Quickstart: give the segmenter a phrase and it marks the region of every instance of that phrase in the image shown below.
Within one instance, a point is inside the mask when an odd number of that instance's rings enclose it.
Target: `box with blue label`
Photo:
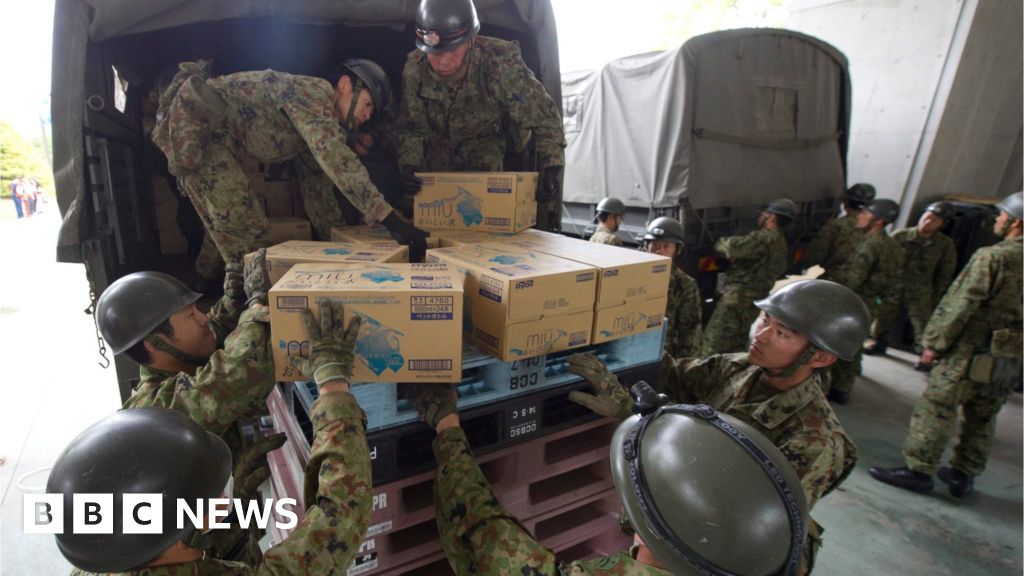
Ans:
[[[423,181],[422,190],[414,197],[414,225],[421,228],[512,233],[529,228],[536,223],[537,203],[535,199],[538,177],[537,172],[462,172],[438,173],[416,173]]]
[[[294,265],[300,263],[385,262],[408,262],[408,247],[396,244],[392,246],[375,246],[350,242],[327,242],[292,240],[267,248],[266,264],[271,283],[277,282]]]
[[[385,248],[393,248],[401,245],[390,234],[386,227],[380,226],[357,225],[359,226],[337,226],[331,228],[331,241],[364,244]],[[431,234],[426,240],[427,248],[439,247],[440,237],[436,234]]]
[[[309,355],[310,341],[301,317],[301,310],[309,309],[318,317],[317,299],[323,296],[340,299],[344,303],[346,323],[354,316],[359,316],[362,322],[356,348],[352,382],[459,382],[462,377],[463,288],[461,275],[445,264],[351,263],[325,264],[300,263],[293,266],[272,288],[269,295],[273,355],[277,379],[281,381],[308,380],[312,376],[302,374],[289,365],[288,354]]]
[[[585,346],[591,343],[591,329],[598,271],[592,266],[546,254],[496,244],[492,245],[465,245],[428,250],[427,262],[442,262],[465,274],[465,295],[464,321],[466,333],[478,347],[504,361],[510,361]]]

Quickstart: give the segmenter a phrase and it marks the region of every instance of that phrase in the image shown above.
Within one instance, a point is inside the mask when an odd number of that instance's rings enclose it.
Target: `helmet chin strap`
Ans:
[[[343,125],[350,134],[354,134],[358,127],[355,122],[355,118],[354,114],[359,98],[364,87],[363,81],[354,75],[349,77],[354,79],[353,86],[352,96],[348,111],[342,123]]]
[[[155,334],[150,334],[145,337],[144,341],[157,350],[163,352],[184,363],[197,367],[204,365],[210,359],[207,357],[203,357],[186,354]]]
[[[762,368],[765,374],[771,377],[782,378],[786,378],[791,376],[803,366],[809,363],[818,349],[815,345],[809,344],[794,362],[788,366],[778,371],[773,371]]]

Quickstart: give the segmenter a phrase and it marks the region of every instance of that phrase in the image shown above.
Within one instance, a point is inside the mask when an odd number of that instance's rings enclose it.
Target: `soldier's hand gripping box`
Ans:
[[[345,324],[354,316],[359,316],[362,322],[356,346],[352,382],[459,382],[462,372],[462,350],[463,292],[461,275],[444,264],[410,264],[366,263],[296,264],[274,285],[269,294],[273,355],[277,379],[282,381],[309,380],[313,375],[300,373],[288,363],[288,354],[310,355],[310,339],[301,318],[301,310],[308,309],[319,319],[318,297],[339,298],[344,304]]]
[[[331,228],[331,241],[365,244],[377,247],[395,247],[400,246],[397,240],[391,237],[390,232],[384,226],[375,226],[361,225],[359,226],[337,226]],[[427,247],[431,248],[440,247],[440,237],[432,232],[426,239]]]
[[[531,227],[536,223],[537,204],[535,197],[538,180],[538,172],[477,172],[439,173],[417,173],[423,180],[423,187],[414,200],[414,225],[421,228],[457,230],[471,230],[512,233]]]
[[[325,242],[292,240],[268,248],[266,259],[268,275],[272,284],[281,279],[294,264],[305,263],[384,262],[395,263],[408,261],[408,248],[404,246],[379,247],[363,244],[340,242]]]
[[[431,250],[426,254],[429,262],[446,262],[451,267],[464,273],[466,300],[464,314],[465,332],[480,349],[504,361],[510,361],[585,346],[591,343],[590,339],[597,270],[591,266],[545,254],[498,245],[465,245]]]

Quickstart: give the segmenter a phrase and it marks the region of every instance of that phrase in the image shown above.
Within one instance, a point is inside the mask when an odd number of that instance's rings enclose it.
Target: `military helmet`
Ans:
[[[857,183],[852,186],[846,191],[845,196],[847,199],[859,204],[862,205],[866,204],[874,200],[876,193],[875,187],[873,185],[865,183]]]
[[[626,213],[626,208],[624,204],[620,199],[612,197],[606,197],[599,202],[596,208],[596,213],[604,212],[620,216]]]
[[[925,210],[934,214],[943,220],[948,222],[954,217],[955,210],[951,202],[941,201],[930,203]]]
[[[115,354],[123,353],[143,339],[176,312],[200,299],[202,294],[192,291],[176,278],[160,272],[146,271],[126,275],[108,286],[98,299],[96,307],[96,320],[100,333]]]
[[[643,237],[644,241],[652,241],[656,240],[673,241],[682,245],[684,232],[682,224],[674,218],[662,216],[657,218],[650,222]]]
[[[1007,196],[999,203],[996,206],[999,210],[1007,213],[1014,218],[1018,220],[1024,220],[1024,197],[1023,199],[1024,193],[1020,192],[1016,192]]]
[[[814,345],[847,361],[852,360],[867,336],[871,322],[870,315],[864,302],[852,290],[835,282],[814,279],[795,282],[784,286],[764,299],[755,301],[756,306],[807,338]]]
[[[806,533],[807,505],[797,472],[775,445],[746,423],[706,406],[679,405],[644,406],[636,389],[647,384],[639,383],[633,387],[641,413],[624,420],[615,431],[609,450],[614,483],[628,518],[647,547],[673,574],[686,576],[796,574]]]
[[[58,547],[65,558],[78,568],[95,573],[122,572],[144,565],[193,531],[195,527],[186,521],[182,529],[177,528],[176,502],[181,498],[194,507],[196,499],[215,498],[221,496],[231,474],[232,455],[224,441],[183,414],[169,409],[148,407],[120,411],[94,424],[76,437],[56,459],[47,481],[46,492],[64,496],[64,533],[56,535]],[[161,532],[157,534],[122,534],[122,497],[126,494],[161,494],[163,499]],[[112,519],[112,534],[73,534],[73,494],[113,494],[113,510],[106,511]]]
[[[382,67],[372,60],[364,59],[349,59],[341,65],[355,75],[369,91],[374,103],[375,110],[379,111],[380,115],[390,115],[392,100],[392,92],[390,80]]]
[[[797,213],[797,206],[793,201],[787,198],[782,198],[774,200],[763,207],[762,211],[777,215],[786,218],[790,220],[794,219]]]
[[[865,209],[873,215],[887,223],[891,223],[895,221],[899,214],[900,207],[895,201],[887,199],[877,199],[868,204]]]
[[[429,55],[451,51],[471,38],[479,32],[480,24],[475,7],[472,0],[421,0],[416,17],[416,47]]]

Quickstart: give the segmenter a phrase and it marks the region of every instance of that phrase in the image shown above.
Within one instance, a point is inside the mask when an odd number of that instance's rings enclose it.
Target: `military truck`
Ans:
[[[684,223],[686,245],[684,268],[697,279],[706,298],[712,297],[721,266],[712,252],[715,239],[755,229],[758,207],[777,197],[787,197],[797,202],[802,212],[786,233],[794,254],[793,269],[799,268],[800,247],[838,208],[838,198],[846,188],[846,166],[851,90],[847,60],[839,50],[817,38],[788,30],[758,28],[720,31],[693,37],[677,49],[628,57],[611,62],[599,70],[563,74],[562,84],[564,122],[567,142],[562,224],[564,232],[585,237],[591,233],[595,205],[606,196],[619,198],[628,206],[624,226],[620,233],[624,240],[635,238],[655,216],[670,215]]]

